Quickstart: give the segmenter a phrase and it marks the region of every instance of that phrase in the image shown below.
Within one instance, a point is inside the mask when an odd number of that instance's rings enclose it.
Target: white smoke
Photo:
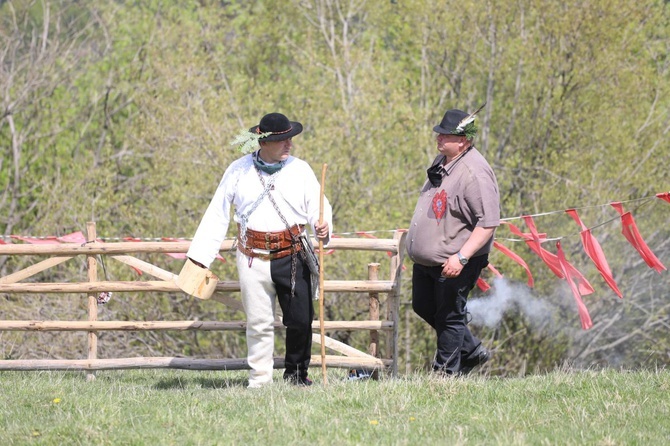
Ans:
[[[498,326],[505,313],[514,311],[522,313],[530,323],[538,327],[549,321],[554,310],[550,305],[534,297],[525,285],[512,284],[504,278],[495,278],[491,289],[486,297],[468,300],[467,309],[471,316],[471,323],[476,325],[494,328]]]

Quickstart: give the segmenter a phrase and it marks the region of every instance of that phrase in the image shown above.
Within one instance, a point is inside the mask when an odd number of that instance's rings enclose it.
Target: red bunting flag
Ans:
[[[479,277],[476,282],[476,284],[480,290],[484,292],[488,291],[491,287],[483,278]],[[503,276],[490,262],[487,266],[487,269],[491,271],[496,277],[502,278]]]
[[[536,234],[535,236],[530,233],[524,233],[516,226],[508,222],[502,222],[508,225],[512,233],[522,238],[531,249],[534,252],[542,259],[557,277],[564,278],[563,274],[557,264],[555,265],[551,262],[548,262],[547,259],[551,259],[552,254],[548,253],[541,247],[540,243],[546,239],[546,234]],[[543,257],[543,251],[548,254],[546,258]]]
[[[73,233],[58,237],[58,240],[65,243],[74,243],[85,244],[87,240],[86,239],[81,231],[78,231]]]
[[[528,286],[532,288],[534,285],[534,280],[529,268],[526,262],[522,258],[500,243],[495,241],[494,240],[493,246],[518,264],[522,266],[525,270],[528,277],[528,281],[527,282]]]
[[[552,270],[556,270],[561,272],[559,277],[564,278],[565,274],[563,265],[559,265],[559,261],[557,256],[542,248],[541,247],[539,242],[541,237],[536,228],[532,216],[524,216],[523,219],[531,231],[533,239],[537,244],[540,253],[540,257],[549,265]],[[571,277],[575,278],[581,295],[585,295],[593,293],[594,289],[588,281],[573,265],[566,261],[565,267],[567,267]],[[546,236],[542,235],[545,240]]]
[[[476,284],[479,289],[483,292],[484,292],[488,291],[491,287],[487,282],[480,277],[480,278],[477,279]]]
[[[613,291],[622,299],[622,294],[617,285],[600,244],[592,234],[590,229],[585,226],[575,209],[568,209],[566,211],[581,228],[580,237],[581,235],[582,244],[586,253],[593,262],[603,278]]]
[[[524,220],[531,230],[530,234],[521,232],[515,225],[507,223],[513,233],[523,238],[531,249],[540,257],[556,276],[562,279],[566,277],[559,263],[557,256],[542,248],[540,243],[546,240],[546,234],[542,234],[538,233],[533,220],[531,216],[523,216]],[[566,264],[570,271],[573,277],[577,278],[580,295],[586,295],[594,292],[593,288],[585,277],[571,264],[568,261]]]
[[[631,213],[629,212],[624,212],[622,203],[618,202],[610,203],[613,208],[614,207],[621,216],[622,226],[622,233],[629,242],[638,252],[648,266],[660,273],[662,271],[667,269],[654,254],[648,246],[640,234],[635,221]]]
[[[556,243],[557,251],[557,258],[566,280],[570,287],[578,307],[578,312],[580,317],[582,328],[586,330],[590,329],[593,325],[593,324],[587,309],[581,297],[582,295],[572,279],[579,279],[574,276],[574,271],[569,264],[566,259],[559,241]]]
[[[9,236],[14,239],[20,240],[32,244],[59,244],[59,242],[55,236],[41,237],[29,237],[14,235]]]
[[[662,193],[656,194],[656,197],[670,203],[670,192],[664,192],[666,193]]]
[[[164,253],[168,256],[177,259],[184,260],[187,258],[186,253]],[[178,239],[174,238],[162,237],[161,240],[166,241],[175,242],[179,241]],[[226,260],[222,259],[218,253],[217,254],[217,258],[221,258],[224,262]]]

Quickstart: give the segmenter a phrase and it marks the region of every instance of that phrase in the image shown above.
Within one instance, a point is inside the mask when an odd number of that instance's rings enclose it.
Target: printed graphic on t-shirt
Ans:
[[[434,213],[437,220],[437,224],[439,225],[441,220],[444,216],[446,212],[447,206],[447,195],[445,190],[441,190],[440,192],[435,194],[432,201],[432,208]]]

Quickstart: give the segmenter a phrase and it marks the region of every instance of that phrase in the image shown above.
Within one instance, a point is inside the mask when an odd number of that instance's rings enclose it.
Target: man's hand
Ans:
[[[457,254],[454,254],[449,257],[446,262],[444,262],[442,266],[443,268],[441,275],[447,278],[453,278],[459,276],[463,269],[463,265],[461,264]]]
[[[327,239],[329,235],[329,227],[328,223],[325,221],[322,223],[316,223],[314,227],[315,229],[315,234],[318,239],[323,240]]]

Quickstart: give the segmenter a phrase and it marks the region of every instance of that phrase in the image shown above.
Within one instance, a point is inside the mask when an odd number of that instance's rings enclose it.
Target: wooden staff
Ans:
[[[325,338],[324,315],[324,258],[324,246],[323,241],[320,237],[318,240],[319,254],[319,319],[320,327],[321,349],[321,359],[323,379],[324,386],[328,383],[326,370],[325,349]],[[325,179],[327,164],[323,164],[322,169],[320,189],[320,202],[319,225],[323,224],[325,185]]]

